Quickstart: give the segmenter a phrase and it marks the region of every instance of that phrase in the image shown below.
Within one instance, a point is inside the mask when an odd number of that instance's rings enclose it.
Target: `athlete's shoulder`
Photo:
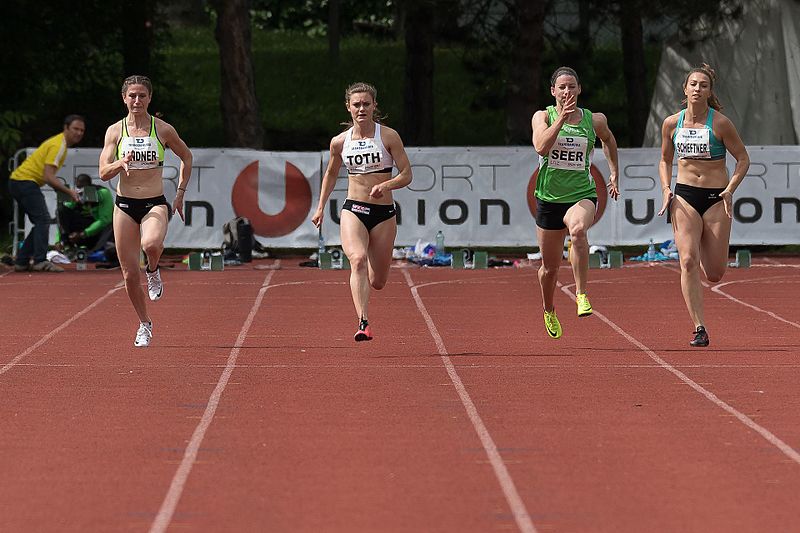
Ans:
[[[381,124],[380,126],[381,136],[381,140],[400,140],[400,136],[398,132],[394,129],[388,126]]]
[[[664,127],[674,128],[676,126],[680,116],[681,112],[680,111],[676,113],[669,116],[664,119],[663,123],[662,123]]]

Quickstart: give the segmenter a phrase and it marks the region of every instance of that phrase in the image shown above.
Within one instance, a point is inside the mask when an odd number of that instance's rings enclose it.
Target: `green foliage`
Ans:
[[[13,111],[4,111],[0,113],[0,165],[4,165],[7,159],[21,146],[22,134],[22,128],[31,117],[28,113]]]

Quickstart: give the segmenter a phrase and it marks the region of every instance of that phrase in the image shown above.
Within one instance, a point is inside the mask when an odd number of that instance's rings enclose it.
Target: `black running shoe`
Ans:
[[[698,326],[694,334],[694,340],[690,341],[690,345],[694,347],[705,347],[709,345],[709,338],[707,332],[703,326]]]

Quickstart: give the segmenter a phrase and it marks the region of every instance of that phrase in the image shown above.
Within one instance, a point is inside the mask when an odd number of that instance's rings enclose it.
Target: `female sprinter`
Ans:
[[[381,125],[375,88],[365,83],[356,83],[347,88],[345,95],[345,105],[351,117],[350,128],[334,137],[330,144],[330,160],[322,181],[319,203],[312,220],[317,227],[321,226],[326,202],[334,188],[342,163],[348,170],[348,193],[340,216],[341,242],[351,265],[350,286],[358,322],[358,329],[354,337],[356,342],[371,340],[373,336],[368,320],[368,305],[371,287],[380,291],[386,284],[392,259],[392,251],[397,230],[396,211],[391,191],[408,185],[412,180],[410,164],[400,137],[395,130]],[[399,173],[392,178],[393,165]]]
[[[556,104],[534,114],[532,120],[532,141],[540,160],[535,192],[537,211],[536,219],[538,244],[542,255],[542,264],[538,273],[543,300],[545,328],[549,336],[556,339],[562,336],[562,328],[554,309],[554,296],[563,250],[565,236],[569,234],[572,242],[571,259],[576,288],[577,313],[579,317],[592,315],[592,307],[586,294],[588,275],[589,248],[587,231],[594,221],[597,199],[594,180],[590,174],[591,156],[596,138],[600,138],[610,171],[609,182],[607,186],[609,196],[615,200],[620,196],[617,185],[618,163],[617,144],[604,115],[577,107],[577,99],[581,92],[581,86],[576,72],[568,67],[559,67],[551,77],[551,92]]]
[[[709,339],[705,326],[703,310],[703,295],[700,277],[700,269],[711,283],[720,281],[726,271],[732,218],[732,195],[746,174],[750,164],[749,155],[736,129],[730,120],[719,112],[722,108],[713,90],[715,71],[704,63],[701,67],[691,69],[684,81],[685,109],[665,119],[662,126],[662,155],[659,165],[659,175],[663,191],[663,200],[659,216],[666,212],[672,223],[681,269],[681,287],[684,299],[695,328],[690,345],[694,347],[708,347]],[[678,154],[676,187],[673,194],[670,187],[673,157]],[[726,164],[726,152],[730,152],[737,162],[729,180]]]
[[[148,107],[152,98],[152,84],[146,76],[129,76],[122,85],[122,98],[128,110],[127,116],[107,129],[99,163],[100,179],[107,181],[119,175],[113,219],[113,224],[116,248],[127,292],[140,321],[134,344],[137,348],[149,346],[152,336],[152,322],[148,314],[140,273],[140,249],[147,257],[146,275],[150,300],[158,300],[163,294],[163,287],[158,267],[169,220],[173,209],[184,219],[183,200],[192,169],[192,153],[172,126],[162,120],[148,114]],[[181,160],[179,181],[172,209],[164,196],[162,170],[166,146],[170,148]]]

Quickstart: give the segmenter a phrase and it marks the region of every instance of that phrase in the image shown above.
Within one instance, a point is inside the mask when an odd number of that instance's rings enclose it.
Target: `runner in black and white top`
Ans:
[[[335,185],[340,168],[344,164],[348,172],[348,194],[341,213],[341,238],[344,251],[351,265],[350,283],[352,296],[359,323],[354,339],[358,341],[372,340],[373,335],[368,320],[368,304],[371,287],[380,291],[386,284],[392,259],[392,251],[397,230],[396,211],[391,191],[408,185],[412,180],[410,164],[401,139],[396,131],[380,124],[375,88],[365,83],[355,83],[346,89],[345,98],[346,108],[351,116],[351,127],[332,139],[330,145],[330,160],[323,178],[319,203],[311,221],[319,228],[323,221],[324,207]],[[399,172],[392,178],[393,167]]]

